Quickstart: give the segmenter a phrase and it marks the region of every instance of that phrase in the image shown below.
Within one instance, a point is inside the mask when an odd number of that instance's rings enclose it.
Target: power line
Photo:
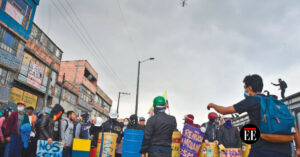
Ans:
[[[103,59],[103,61],[107,66],[113,74],[114,74],[124,87],[128,89],[127,87],[120,78],[118,74],[116,73],[115,72],[109,64],[105,59],[105,58],[102,52],[103,52],[97,45],[87,30],[85,26],[80,19],[77,14],[74,10],[72,6],[71,5],[68,0],[66,0],[66,2],[72,12],[77,20],[81,26],[81,27],[87,35],[88,39],[90,40],[92,44],[100,54]]]
[[[118,5],[118,7],[120,11],[121,16],[122,18],[126,33],[128,34],[131,44],[132,48],[134,52],[134,53],[139,54],[137,55],[141,58],[140,54],[136,52],[136,49],[132,47],[134,47],[134,42],[133,38],[129,33],[128,25],[124,14],[120,4],[119,0],[116,0]]]
[[[78,29],[79,31],[76,30],[76,28],[73,28],[75,27],[73,26],[77,27],[75,26],[79,27],[77,25],[72,18],[70,18],[71,22],[75,25],[74,26],[73,25],[71,25],[69,20],[63,13],[57,5],[56,3],[51,0],[51,1],[55,7],[63,17],[70,26],[72,29],[77,35],[86,48],[91,52],[92,52],[92,54],[95,58],[98,63],[99,63],[97,59],[98,57],[97,58],[97,54],[96,52],[96,57],[93,51],[89,45],[88,44],[89,42],[85,40],[87,39],[82,39],[85,38],[84,35],[82,35],[82,31],[81,33],[80,29]],[[117,84],[113,84],[117,87],[115,88],[119,88],[118,89],[120,88],[115,85]],[[81,36],[83,36],[83,38],[82,38]],[[65,11],[67,12],[66,9]]]

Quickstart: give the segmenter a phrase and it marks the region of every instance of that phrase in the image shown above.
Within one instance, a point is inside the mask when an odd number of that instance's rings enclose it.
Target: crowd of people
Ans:
[[[144,130],[144,135],[142,145],[139,153],[144,157],[148,154],[149,157],[170,157],[172,152],[171,144],[173,131],[177,131],[177,125],[176,118],[166,113],[166,100],[161,96],[157,96],[153,102],[153,111],[146,124],[146,119],[133,114],[129,118],[119,119],[117,112],[111,109],[108,120],[104,122],[103,118],[97,117],[91,120],[88,112],[81,113],[80,117],[76,115],[74,111],[69,111],[65,112],[64,108],[59,104],[56,104],[51,110],[47,109],[42,113],[34,113],[34,108],[26,106],[24,102],[17,103],[17,111],[13,112],[11,108],[6,108],[3,113],[0,113],[0,142],[0,156],[9,157],[35,157],[37,149],[37,140],[46,140],[50,145],[54,141],[60,141],[63,146],[63,157],[71,157],[73,140],[75,138],[91,140],[91,151],[97,149],[99,132],[108,132],[117,134],[117,144],[116,157],[122,156],[121,148],[125,129],[129,129]],[[263,84],[262,78],[258,75],[249,75],[243,80],[245,93],[244,92],[245,99],[234,105],[225,107],[211,103],[207,106],[208,110],[212,108],[216,111],[208,113],[208,122],[201,124],[201,125],[194,123],[194,115],[188,113],[184,118],[184,123],[198,128],[204,133],[203,142],[207,145],[214,143],[219,146],[225,148],[242,148],[242,142],[240,136],[239,128],[232,125],[232,114],[248,112],[250,123],[259,126],[262,121],[260,113],[261,100],[256,95],[266,97],[262,94]],[[257,143],[253,144],[249,156],[254,157],[287,157],[292,155],[291,141],[278,143],[260,139]],[[297,155],[300,155],[300,137],[296,126],[295,133],[295,141],[297,148]],[[287,85],[280,85],[282,90]]]

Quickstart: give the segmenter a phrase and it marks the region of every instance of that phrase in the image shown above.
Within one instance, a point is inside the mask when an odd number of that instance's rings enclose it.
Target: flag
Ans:
[[[166,107],[168,110],[169,106],[167,94],[167,91],[165,91],[163,95],[164,99],[165,97],[166,103]]]

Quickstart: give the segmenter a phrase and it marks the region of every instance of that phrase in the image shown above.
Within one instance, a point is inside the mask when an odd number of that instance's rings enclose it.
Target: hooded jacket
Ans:
[[[60,112],[64,113],[64,109],[58,104],[56,104],[53,108],[50,114],[51,115],[47,115],[43,116],[42,121],[40,125],[40,134],[39,139],[42,140],[48,140],[48,138],[52,138],[54,140],[58,141],[60,137],[59,136],[59,119],[55,121],[53,119],[54,115],[55,115]]]

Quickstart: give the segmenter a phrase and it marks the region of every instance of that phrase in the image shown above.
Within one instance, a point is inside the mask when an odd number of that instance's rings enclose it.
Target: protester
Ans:
[[[73,137],[73,132],[74,126],[73,121],[75,120],[76,116],[74,112],[72,111],[68,111],[67,114],[67,118],[62,121],[60,125],[61,136],[63,147],[63,157],[71,157],[72,155],[72,146],[74,135]]]
[[[89,113],[85,111],[81,114],[81,123],[77,125],[76,129],[77,131],[78,127],[80,128],[80,132],[79,137],[81,139],[90,139],[90,129],[92,125],[92,124],[89,120]]]
[[[242,146],[241,140],[240,138],[240,134],[237,128],[237,127],[232,126],[232,116],[230,115],[226,115],[222,118],[224,118],[224,124],[220,126],[219,135],[219,144],[221,144],[226,148],[241,148]]]
[[[281,96],[283,100],[285,97],[285,93],[287,86],[286,82],[279,78],[278,80],[278,84],[272,83],[271,81],[271,84],[275,86],[279,86],[280,87],[279,90],[281,90]]]
[[[104,123],[103,123],[102,127],[103,126],[102,132],[106,132],[115,133],[118,135],[117,139],[117,143],[118,145],[122,143],[121,142],[123,137],[123,131],[122,129],[123,125],[117,121],[118,115],[118,114],[115,110],[111,110],[109,114],[110,118]],[[116,153],[116,156],[120,156],[120,154]]]
[[[24,108],[25,110],[26,105],[24,102],[20,102],[18,103],[17,104],[17,111],[12,113],[11,114],[8,119],[7,124],[5,131],[6,137],[7,135],[6,141],[8,142],[6,146],[5,155],[5,157],[20,157],[25,145],[24,144],[28,141],[24,141],[22,140],[26,134],[22,134],[23,129],[20,129],[27,124],[30,127],[28,116],[24,113]]]
[[[194,126],[194,115],[190,114],[186,115],[185,114],[183,121],[184,119],[184,124],[188,124],[189,125]]]
[[[36,130],[35,126],[37,119],[36,115],[34,113],[33,115],[34,108],[30,106],[26,108],[26,112],[28,116],[29,120],[29,121],[31,125],[32,130],[30,134],[29,145],[29,147],[28,148],[24,150],[23,155],[23,156],[30,157],[34,156],[35,155],[35,151],[37,146],[36,144],[38,139],[36,137]]]
[[[145,124],[146,119],[144,117],[140,117],[139,120],[139,126],[140,124],[143,128],[144,130]]]
[[[222,114],[228,114],[248,112],[250,123],[257,126],[260,126],[261,117],[260,116],[260,98],[253,95],[265,96],[261,94],[263,87],[263,80],[259,75],[255,74],[253,75],[249,75],[245,77],[243,81],[245,93],[244,94],[246,98],[238,103],[232,106],[225,107],[221,106],[211,103],[207,106],[208,109],[213,108],[218,112]],[[277,157],[291,156],[291,146],[290,142],[279,143],[271,142],[266,141],[261,139],[254,144],[252,144],[250,153],[248,157],[270,157],[279,156]],[[296,131],[296,135],[297,151],[298,153],[300,150],[300,142],[299,135],[297,127],[295,127]]]
[[[129,126],[130,119],[129,118],[125,118],[123,122],[123,133],[126,128],[127,130],[128,124]]]
[[[26,108],[26,112],[28,116],[31,126],[33,126],[34,128],[37,118],[33,113],[34,109],[34,108],[30,106]]]
[[[219,125],[217,121],[218,117],[217,113],[213,112],[210,112],[208,115],[208,117],[209,121],[201,125],[203,127],[205,127],[206,131],[205,135],[203,139],[203,140],[207,146],[211,142],[213,142],[217,144],[218,146],[219,142],[219,138],[218,140],[219,134],[218,135],[219,131]]]
[[[54,141],[59,141],[60,137],[59,129],[60,127],[59,125],[61,117],[64,112],[64,110],[62,106],[58,104],[56,104],[51,111],[49,115],[46,113],[43,117],[40,126],[40,134],[39,139],[42,140],[47,140],[48,142],[48,144],[50,144]]]
[[[143,127],[140,125],[139,126],[138,119],[138,118],[136,114],[134,114],[130,116],[130,121],[128,126],[126,127],[129,129],[142,130],[145,128]]]
[[[154,111],[154,116],[148,119],[145,129],[142,147],[140,151],[142,155],[142,157],[145,157],[145,154],[148,153],[149,157],[170,157],[172,152],[171,146],[172,142],[172,137],[173,131],[175,131],[177,127],[177,125],[175,117],[168,115],[165,113],[166,107],[166,101],[163,96],[159,96],[154,99],[153,103]]]
[[[90,132],[91,132],[92,139],[91,144],[91,148],[96,148],[97,146],[99,136],[99,132],[100,133],[102,129],[102,125],[103,121],[101,117],[97,117],[93,128],[92,128]]]

